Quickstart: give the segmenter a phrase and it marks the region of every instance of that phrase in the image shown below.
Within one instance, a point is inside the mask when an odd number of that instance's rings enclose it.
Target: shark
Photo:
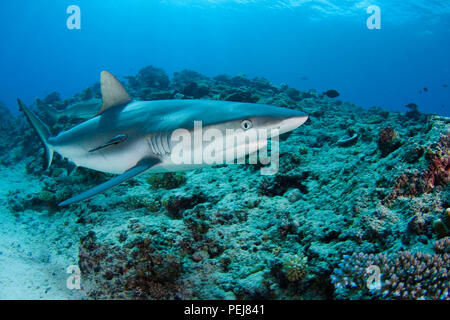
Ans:
[[[18,98],[19,107],[39,137],[44,149],[44,169],[49,169],[55,152],[78,166],[106,173],[118,174],[109,180],[60,203],[59,206],[66,206],[92,197],[136,176],[145,172],[155,173],[187,170],[212,165],[208,163],[180,163],[174,160],[175,145],[173,136],[180,131],[195,135],[196,125],[200,122],[205,130],[213,130],[217,133],[234,132],[233,139],[252,130],[266,130],[270,132],[269,137],[274,137],[293,130],[303,124],[309,118],[306,114],[298,110],[262,104],[247,103],[212,100],[176,100],[133,101],[117,77],[106,71],[102,71],[100,78],[102,104],[96,115],[66,131],[53,136],[46,125]],[[208,143],[199,145],[187,143],[187,147],[193,148],[189,152],[205,151],[212,144],[212,140]],[[265,145],[259,141],[253,141],[253,148],[245,148],[245,154],[249,154]],[[223,152],[228,148],[235,151],[243,146],[237,142],[230,147],[227,143],[218,153]]]
[[[100,108],[102,104],[102,99],[93,98],[88,100],[78,102],[71,104],[62,110],[58,110],[38,99],[36,101],[36,105],[40,108],[44,110],[50,117],[56,121],[63,117],[73,118],[78,119],[89,119],[95,116]]]

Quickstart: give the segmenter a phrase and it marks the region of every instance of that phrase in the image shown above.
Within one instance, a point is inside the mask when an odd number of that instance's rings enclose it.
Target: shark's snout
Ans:
[[[298,112],[299,114],[287,118],[281,121],[279,130],[280,134],[288,132],[293,130],[297,128],[306,122],[308,118],[309,117],[305,114]]]

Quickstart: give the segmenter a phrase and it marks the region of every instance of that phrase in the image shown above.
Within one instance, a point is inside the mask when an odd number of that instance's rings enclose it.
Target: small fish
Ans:
[[[45,103],[38,99],[36,101],[37,105],[41,108],[51,117],[55,120],[58,121],[61,117],[65,116],[69,118],[82,119],[89,119],[95,116],[102,104],[102,99],[94,99],[73,103],[68,106],[63,110],[58,110]]]
[[[306,76],[302,76],[300,79],[300,80],[305,81],[309,80],[310,79]]]
[[[340,95],[338,91],[334,90],[329,90],[323,93],[323,94],[329,97],[330,98],[335,98],[339,96]]]
[[[448,88],[448,85],[446,84],[441,85],[445,88]]]
[[[428,88],[426,87],[424,87],[423,90],[424,92],[428,92]]]

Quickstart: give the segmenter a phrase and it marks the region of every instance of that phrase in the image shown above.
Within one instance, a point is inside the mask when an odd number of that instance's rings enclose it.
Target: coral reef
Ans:
[[[170,253],[158,249],[156,245],[148,238],[138,238],[120,247],[108,244],[99,244],[94,233],[90,233],[81,239],[79,258],[80,269],[86,281],[92,281],[92,290],[87,289],[89,297],[96,299],[106,298],[111,299],[168,299],[181,298],[182,287],[177,281],[182,268],[177,252]]]
[[[304,278],[306,274],[307,262],[307,257],[306,257],[301,253],[297,255],[285,257],[285,260],[283,268],[284,271],[288,280],[291,281],[298,281]]]
[[[434,189],[446,186],[450,180],[450,150],[449,152],[450,133],[446,133],[446,135],[441,137],[438,142],[434,145],[427,147],[425,157],[428,162],[428,166],[421,174],[417,170],[402,173],[395,181],[393,190],[385,200],[385,204],[391,202],[400,196],[411,197],[432,192]]]
[[[42,149],[37,137],[21,115],[16,117],[0,105],[0,133],[8,138],[0,141],[0,175],[5,184],[1,190],[4,218],[46,240],[53,249],[46,266],[60,261],[61,265],[78,264],[82,272],[82,291],[87,298],[104,299],[330,299],[334,298],[395,299],[448,299],[448,271],[450,187],[448,183],[450,119],[433,115],[425,115],[413,106],[404,114],[376,108],[363,109],[351,103],[325,97],[314,90],[299,90],[284,84],[278,86],[263,78],[250,78],[244,75],[221,75],[209,77],[191,70],[183,70],[170,77],[161,69],[150,66],[129,77],[125,85],[133,99],[208,99],[255,102],[288,107],[308,113],[310,119],[299,129],[280,137],[280,166],[275,176],[261,176],[262,165],[225,165],[178,173],[142,175],[90,199],[68,207],[56,207],[59,201],[107,180],[109,175],[81,168],[76,169],[59,157],[55,157],[50,170],[42,170]],[[100,85],[96,83],[64,101],[56,93],[44,98],[57,109],[74,102],[100,97]],[[382,289],[377,291],[366,288],[368,262],[381,268]],[[81,120],[67,119],[56,123],[44,116],[53,133],[72,127]],[[38,115],[45,115],[34,105],[30,106]]]

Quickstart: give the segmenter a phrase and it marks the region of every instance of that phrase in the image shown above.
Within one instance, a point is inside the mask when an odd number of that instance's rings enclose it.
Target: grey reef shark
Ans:
[[[43,144],[45,151],[44,168],[49,169],[55,151],[75,165],[107,173],[119,174],[108,181],[60,203],[63,206],[84,200],[115,186],[144,172],[170,172],[191,169],[211,165],[203,163],[179,163],[173,160],[172,155],[175,151],[172,135],[180,129],[195,136],[196,123],[201,122],[203,130],[211,129],[224,135],[231,128],[239,136],[251,129],[263,129],[271,132],[270,138],[295,129],[305,122],[308,116],[300,111],[279,107],[260,104],[207,100],[179,100],[133,101],[120,82],[109,72],[101,71],[101,82],[102,104],[95,116],[56,136],[52,136],[47,126],[24,104],[18,99],[19,107],[38,135]],[[211,150],[207,142],[199,145],[187,143],[193,154],[200,148],[200,152]],[[233,153],[243,146],[236,143],[232,145]],[[254,150],[245,149],[247,155],[254,153]],[[261,148],[262,144],[258,144],[256,149]],[[220,151],[225,153],[227,146]]]
[[[37,106],[45,111],[50,117],[56,121],[63,117],[73,118],[78,119],[89,119],[95,116],[100,108],[102,104],[102,100],[94,98],[91,99],[71,104],[63,110],[58,110],[47,104],[38,99],[36,101]]]

